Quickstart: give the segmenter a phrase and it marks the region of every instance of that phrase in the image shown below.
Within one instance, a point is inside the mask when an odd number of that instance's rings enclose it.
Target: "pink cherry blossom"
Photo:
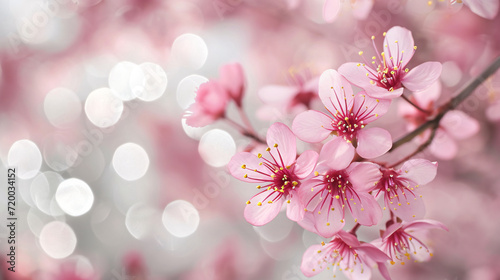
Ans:
[[[349,1],[350,6],[351,5],[353,16],[357,19],[361,20],[366,19],[370,12],[374,4],[374,0],[355,0],[353,1]],[[323,8],[323,17],[326,22],[333,22],[339,16],[344,0],[325,0]]]
[[[238,63],[232,63],[224,65],[220,68],[220,76],[219,80],[221,85],[226,89],[230,97],[234,100],[237,105],[241,107],[241,104],[244,93],[245,87],[245,79],[242,66]]]
[[[319,245],[313,245],[308,248],[304,254],[302,259],[301,270],[306,277],[311,277],[321,272],[327,268],[332,270],[334,276],[338,266],[342,271],[349,279],[358,280],[367,280],[371,278],[371,271],[372,267],[377,266],[385,279],[391,279],[385,265],[386,261],[391,260],[388,256],[371,244],[359,242],[357,238],[353,235],[344,231],[339,231],[327,245],[323,242]]]
[[[430,145],[429,150],[432,154],[441,159],[448,160],[454,158],[458,152],[458,145],[456,141],[466,139],[472,136],[478,132],[480,128],[479,122],[462,111],[456,110],[451,110],[446,113],[441,120],[438,128],[436,131],[434,139]],[[435,105],[441,93],[441,84],[437,82],[427,89],[422,91],[418,91],[414,92],[410,99],[414,104],[427,111],[427,113],[418,110],[406,102],[399,103],[399,114],[403,116],[408,122],[407,129],[411,131],[426,121],[435,114]],[[420,138],[416,138],[419,143],[425,142],[430,136],[430,132],[428,131],[422,134]]]
[[[377,224],[382,216],[382,212],[374,197],[368,193],[374,188],[381,175],[378,165],[366,162],[359,162],[351,163],[354,156],[354,148],[339,137],[325,144],[321,150],[318,161],[318,165],[313,177],[305,181],[299,191],[300,197],[307,212],[312,212],[305,217],[303,222],[299,222],[304,228],[317,233],[326,238],[331,237],[343,228],[345,221],[345,212],[349,211],[357,222],[363,225],[370,226]]]
[[[462,2],[469,7],[472,12],[484,18],[489,19],[494,19],[498,13],[500,4],[498,0],[460,0],[462,1],[454,0],[450,0],[450,4],[460,3]]]
[[[200,127],[208,125],[219,119],[224,117],[227,104],[229,100],[229,96],[225,89],[215,79],[200,85],[195,98],[195,102],[188,108],[185,115],[186,119],[186,124],[193,127]]]
[[[267,143],[269,147],[266,150],[266,155],[243,152],[236,154],[231,160],[228,165],[229,172],[236,178],[245,182],[258,183],[262,184],[256,187],[263,190],[249,200],[245,209],[244,215],[247,221],[252,224],[258,226],[266,224],[277,216],[282,207],[283,203],[287,203],[287,217],[295,222],[303,219],[304,211],[297,193],[301,185],[301,180],[307,177],[313,170],[316,165],[318,154],[313,151],[307,151],[303,153],[296,159],[296,138],[288,127],[281,123],[277,122],[270,127],[267,133]]]
[[[391,264],[398,262],[404,265],[406,261],[410,260],[413,258],[417,261],[427,261],[432,255],[430,248],[419,238],[418,238],[414,232],[424,231],[435,228],[448,230],[446,226],[439,222],[431,220],[417,220],[409,223],[395,223],[389,226],[381,238],[377,239],[372,242],[375,246],[385,252],[392,259]]]
[[[313,77],[309,70],[305,70],[301,72],[290,72],[289,83],[291,84],[287,86],[281,85],[269,85],[262,88],[258,91],[258,98],[265,104],[258,113],[263,119],[274,119],[277,114],[292,114],[294,115],[310,108],[311,104],[317,97],[319,77]]]
[[[364,89],[368,95],[374,98],[387,99],[391,99],[396,98],[402,95],[404,88],[414,91],[426,89],[438,79],[441,73],[442,67],[441,63],[437,62],[426,62],[410,70],[407,66],[413,55],[416,49],[411,31],[403,27],[395,26],[390,29],[385,35],[383,52],[379,53],[374,41],[375,37],[371,36],[376,55],[372,57],[371,62],[364,58],[362,50],[358,53],[365,59],[360,63],[349,62],[344,64],[339,68],[339,72],[348,80],[352,83]]]
[[[398,217],[405,221],[409,221],[423,218],[425,211],[425,207],[419,193],[422,185],[429,183],[436,177],[438,162],[433,162],[423,159],[413,159],[404,163],[401,169],[397,170],[390,168],[381,168],[382,176],[380,180],[377,184],[377,190],[375,190],[376,198],[383,195],[385,204],[384,209],[388,209]]]
[[[392,145],[392,139],[390,134],[385,129],[379,128],[365,128],[365,126],[387,112],[390,102],[389,100],[380,100],[366,96],[364,92],[354,94],[350,84],[339,73],[334,70],[327,70],[321,75],[319,83],[319,95],[324,105],[330,116],[319,111],[311,110],[299,114],[294,120],[292,127],[294,132],[301,140],[313,143],[323,141],[331,134],[335,134],[355,146],[358,154],[365,158],[372,158],[380,156],[389,150]]]

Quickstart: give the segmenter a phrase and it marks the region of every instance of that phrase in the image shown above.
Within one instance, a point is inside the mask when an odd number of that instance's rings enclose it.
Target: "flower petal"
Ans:
[[[241,100],[243,96],[243,92],[244,88],[245,80],[242,67],[239,63],[232,63],[224,65],[220,68],[219,74],[220,78],[219,80],[222,86],[226,88],[231,96],[237,104],[241,105]]]
[[[357,134],[357,143],[358,145],[356,150],[361,157],[371,159],[380,156],[386,153],[392,146],[392,138],[390,134],[387,130],[381,128],[375,127],[376,128],[361,129]]]
[[[313,171],[316,166],[317,161],[318,157],[319,156],[317,152],[310,150],[303,152],[297,159],[294,171],[295,175],[301,179],[303,179],[309,175]]]
[[[384,39],[384,50],[386,57],[393,57],[392,61],[401,62],[401,67],[399,68],[404,68],[408,63],[412,57],[414,52],[414,42],[411,31],[405,28],[399,26],[395,26],[388,30]]]
[[[438,164],[437,162],[431,162],[427,160],[423,159],[411,159],[413,160],[406,161],[401,168],[402,173],[401,176],[410,180],[419,185],[424,185],[430,182],[436,177]]]
[[[350,82],[357,86],[365,89],[369,87],[378,87],[371,84],[370,81],[371,79],[366,75],[370,73],[367,69],[368,65],[367,67],[364,63],[349,62],[343,64],[339,67],[338,72]]]
[[[448,229],[445,225],[440,222],[434,220],[426,219],[424,220],[417,220],[409,223],[403,226],[404,230],[409,232],[414,231],[426,230],[431,229],[442,229],[448,231]]]
[[[347,168],[351,162],[354,157],[355,150],[353,146],[340,137],[338,137],[331,140],[324,145],[321,150],[318,162],[322,162],[332,169],[337,170],[341,170]]]
[[[388,256],[383,252],[379,249],[373,245],[369,243],[361,243],[357,250],[363,251],[364,254],[372,260],[378,263],[381,262],[385,262],[390,260],[390,257]]]
[[[448,160],[453,159],[456,155],[458,151],[458,147],[457,144],[453,138],[451,138],[447,132],[440,128],[439,127],[436,131],[435,137],[429,147],[429,149],[432,153],[432,154],[441,159]]]
[[[296,140],[295,136],[290,129],[286,125],[282,123],[276,122],[268,129],[266,140],[268,145],[271,150],[270,151],[274,158],[280,166],[285,167],[291,165],[295,162],[296,158]],[[277,144],[277,147],[274,146]],[[282,164],[281,159],[283,162]]]
[[[370,194],[364,193],[356,193],[347,198],[349,201],[351,197],[353,200],[349,203],[351,207],[350,208],[352,215],[361,225],[370,226],[375,225],[379,222],[382,217],[382,211],[379,205],[375,199]]]
[[[303,255],[301,266],[301,270],[303,274],[307,277],[311,277],[323,271],[329,264],[331,258],[327,255],[331,252],[328,250],[323,250],[327,248],[325,248],[321,245],[312,245],[307,249]]]
[[[341,206],[338,200],[331,197],[332,196],[327,196],[326,201],[320,203],[321,206],[316,208],[313,213],[315,220],[315,226],[318,234],[326,238],[331,238],[343,228],[345,224],[344,217]]]
[[[300,226],[307,230],[316,234],[318,234],[316,229],[315,227],[316,221],[315,221],[313,213],[308,211],[309,212],[304,211],[304,215],[303,219],[297,222]]]
[[[323,17],[326,22],[333,22],[337,17],[340,11],[341,5],[341,1],[339,0],[326,0],[323,7]]]
[[[241,180],[241,181],[254,183],[262,180],[266,180],[270,179],[271,172],[263,165],[258,165],[263,161],[255,155],[247,152],[240,152],[232,157],[230,161],[227,166],[227,168],[231,175],[237,179]],[[258,172],[253,171],[257,170]]]
[[[403,94],[404,88],[399,88],[392,91],[390,91],[384,88],[376,86],[370,86],[372,87],[368,87],[364,88],[367,94],[371,97],[379,99],[387,99],[389,100],[400,97]]]
[[[421,197],[417,195],[415,191],[404,190],[403,188],[399,188],[395,190],[397,196],[393,196],[393,198],[385,197],[386,201],[385,202],[386,207],[392,211],[395,215],[405,221],[410,221],[424,218],[425,212],[425,206]]]
[[[438,81],[434,82],[431,86],[426,89],[417,91],[414,91],[412,96],[413,96],[417,105],[424,109],[431,109],[438,99],[441,93],[441,88],[442,88],[441,84],[438,79]],[[410,106],[412,105],[408,104],[406,101],[404,102]]]
[[[498,13],[499,9],[500,2],[497,0],[467,0],[463,2],[471,9],[471,11],[480,16],[487,19],[491,19],[495,18]]]
[[[442,64],[438,62],[426,62],[419,65],[414,68],[406,74],[402,80],[403,85],[408,89],[413,91],[424,90],[431,86],[431,85],[437,81],[441,74],[442,68]]]
[[[283,196],[278,192],[271,190],[265,190],[252,197],[249,204],[245,207],[244,214],[245,219],[251,224],[255,226],[261,226],[268,223],[276,217],[280,211],[282,207],[284,200]],[[277,199],[275,198],[280,197]]]
[[[301,113],[295,117],[292,126],[293,131],[297,137],[303,141],[307,142],[312,143],[320,142],[327,138],[333,130],[331,125],[332,119],[325,114],[314,110],[310,110],[305,112]]]
[[[354,189],[359,192],[368,192],[373,190],[377,186],[375,185],[381,178],[381,173],[378,165],[373,163],[367,162],[353,162],[349,167],[347,171],[349,175],[349,180],[353,186]]]
[[[361,245],[361,244],[355,235],[352,234],[342,230],[337,234],[340,239],[348,245],[352,247],[357,247]]]
[[[287,105],[300,90],[296,87],[286,86],[274,85],[270,85],[262,88],[258,91],[258,96],[263,103],[271,105],[275,107],[283,107]]]
[[[303,219],[305,213],[303,204],[301,202],[297,192],[296,191],[292,191],[287,201],[287,216],[290,220],[295,221],[299,221]]]
[[[391,103],[391,100],[385,99],[377,99],[366,95],[366,92],[359,92],[355,97],[353,103],[353,107],[352,111],[361,119],[364,121],[364,124],[367,124],[377,119],[383,115],[387,112]]]
[[[374,0],[358,0],[353,3],[351,1],[352,5],[352,11],[353,15],[356,19],[363,20],[367,18],[369,14],[372,9],[374,2]]]
[[[459,140],[468,138],[479,132],[480,126],[477,120],[469,116],[462,111],[456,110],[452,110],[445,114],[440,122],[440,126],[445,129],[448,134],[454,138]]]
[[[325,71],[324,71],[320,77],[319,84],[319,95],[323,103],[330,112],[331,114],[335,114],[337,110],[340,112],[349,110],[347,105],[352,104],[352,100],[354,96],[351,86],[347,80],[343,77],[335,70],[330,69]]]

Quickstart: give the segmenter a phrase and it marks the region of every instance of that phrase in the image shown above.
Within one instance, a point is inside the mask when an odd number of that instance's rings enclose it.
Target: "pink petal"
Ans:
[[[371,97],[379,99],[389,99],[389,100],[400,97],[403,94],[404,88],[399,88],[392,91],[390,91],[384,88],[376,86],[372,86],[364,88],[367,94]]]
[[[438,128],[436,132],[435,136],[432,142],[429,147],[429,149],[432,153],[432,154],[441,159],[448,160],[453,159],[456,155],[458,151],[458,146],[454,139],[450,137],[448,133],[442,129]]]
[[[366,95],[366,92],[360,92],[354,97],[353,108],[353,112],[359,112],[356,114],[364,116],[366,115],[370,116],[364,119],[364,123],[367,124],[377,119],[383,115],[387,112],[391,103],[391,100],[385,99],[377,99]]]
[[[320,203],[321,207],[316,208],[313,213],[315,220],[315,226],[318,234],[326,238],[331,238],[343,228],[346,222],[341,222],[344,218],[341,206],[337,199],[329,197],[325,203],[322,202]],[[332,202],[332,204],[329,203]]]
[[[375,127],[376,128],[361,129],[357,134],[357,143],[358,145],[356,150],[361,157],[371,159],[380,156],[386,153],[392,146],[392,138],[390,134],[387,130],[381,128]]]
[[[351,211],[352,215],[361,225],[370,226],[375,225],[379,222],[382,217],[382,211],[379,205],[375,199],[370,194],[364,193],[358,193],[352,196],[353,200],[351,202]]]
[[[409,232],[416,231],[434,229],[442,229],[448,231],[448,229],[445,225],[440,222],[434,220],[426,219],[425,220],[421,220],[413,221],[403,226],[404,230]]]
[[[441,74],[442,68],[441,63],[437,62],[426,62],[419,65],[414,68],[407,73],[402,80],[403,85],[410,90],[415,91],[421,90],[425,90],[438,80]]]
[[[278,199],[275,198],[281,194],[272,190],[265,190],[254,196],[250,199],[250,203],[245,207],[244,214],[245,219],[251,224],[255,226],[261,226],[268,223],[276,217],[280,211],[284,201],[284,197],[282,196]],[[257,205],[260,201],[261,206]],[[270,200],[273,203],[269,203]]]
[[[393,279],[391,278],[385,262],[381,263],[378,263],[377,265],[379,270],[381,274],[384,278],[385,280],[389,280]]]
[[[263,165],[258,164],[264,161],[255,155],[247,152],[240,152],[232,157],[230,161],[227,166],[228,170],[233,177],[242,181],[255,183],[256,182],[260,182],[260,180],[266,180],[270,179],[271,172]],[[264,173],[266,175],[252,171],[256,169],[260,172]]]
[[[362,63],[350,62],[342,64],[337,71],[348,80],[348,81],[357,86],[365,89],[369,87],[378,87],[371,84],[370,81],[371,79],[365,75],[371,73],[367,70],[367,66]]]
[[[221,66],[219,73],[221,85],[227,89],[231,97],[240,105],[243,94],[245,80],[242,67],[239,63],[232,63]]]
[[[333,22],[337,17],[340,11],[341,5],[341,1],[339,0],[325,0],[325,2],[323,8],[323,17],[326,22]]]
[[[334,170],[341,170],[347,168],[353,159],[355,150],[354,150],[353,146],[340,137],[331,140],[325,144],[322,148],[320,152],[319,162],[323,162],[329,167]]]
[[[316,222],[313,213],[308,211],[309,212],[304,211],[304,215],[303,219],[298,221],[297,223],[302,227],[307,230],[316,234],[318,234],[316,229],[315,226]]]
[[[312,78],[305,83],[302,88],[302,91],[305,92],[311,92],[318,93],[319,83],[319,76]]]
[[[414,182],[419,185],[424,185],[430,182],[436,177],[438,164],[437,162],[431,162],[427,160],[423,159],[411,159],[413,160],[406,161],[401,168],[402,173],[401,176],[410,180]]]
[[[299,188],[298,194],[303,205],[305,209],[309,211],[313,211],[318,205],[320,201],[320,197],[319,192],[322,191],[323,183],[321,179],[317,178],[312,178],[302,182]]]
[[[418,91],[413,92],[413,97],[415,101],[421,108],[426,109],[431,109],[431,105],[437,103],[435,102],[439,99],[441,92],[441,84],[438,79],[437,81],[432,84],[431,86],[426,89]],[[408,105],[412,106],[405,101],[404,100]]]
[[[386,57],[393,57],[393,61],[401,62],[401,67],[399,68],[404,68],[408,63],[412,57],[414,52],[414,42],[411,31],[405,28],[399,26],[395,26],[388,30],[384,39],[384,50]]]
[[[440,126],[445,129],[448,134],[454,138],[459,140],[468,138],[474,135],[479,131],[480,127],[479,123],[476,119],[472,118],[462,111],[454,110],[450,111],[444,115],[440,123]]]
[[[354,261],[354,256],[351,256],[351,259],[340,261],[340,268],[342,268],[344,274],[348,279],[353,280],[370,280],[372,275],[371,268],[371,266],[366,263],[362,261]],[[364,254],[361,252],[361,254],[360,256]],[[351,262],[348,264],[348,260]],[[367,258],[363,258],[364,260]]]
[[[354,189],[361,192],[367,192],[371,191],[376,187],[375,183],[381,179],[381,173],[378,165],[373,163],[367,162],[353,162],[349,167],[347,171],[349,175],[349,180],[352,184]]]
[[[395,223],[391,225],[385,230],[385,231],[382,237],[384,240],[385,242],[387,238],[388,237],[392,235],[392,234],[401,228],[402,228],[403,225],[400,223]],[[373,242],[371,243],[380,248],[379,246],[375,245],[375,242]]]
[[[409,190],[405,190],[404,193],[402,188],[398,188],[396,191],[397,197],[393,197],[391,201],[386,201],[385,205],[389,209],[398,217],[405,221],[410,221],[424,218],[425,212],[425,206],[422,199],[419,195],[414,192],[410,192]],[[392,204],[389,202],[392,201]]]
[[[287,216],[290,220],[295,221],[299,221],[303,219],[305,213],[303,204],[302,204],[298,195],[297,192],[291,192],[290,195],[289,199],[287,201]]]
[[[273,85],[269,85],[271,86],[266,86],[262,88],[258,91],[258,96],[264,104],[272,105],[275,107],[283,107],[288,105],[289,103],[295,96],[299,92],[299,88],[295,87],[287,86]]]
[[[330,113],[334,114],[338,111],[347,110],[349,104],[352,104],[352,100],[354,96],[351,86],[347,80],[343,77],[335,70],[330,69],[325,71],[324,71],[320,77],[319,84],[319,95],[323,103],[330,112]]]
[[[342,230],[343,231],[338,232],[337,236],[348,245],[352,247],[359,247],[361,244],[355,235],[352,234]]]
[[[500,2],[497,0],[466,0],[462,1],[471,9],[471,11],[480,16],[489,19],[491,19],[495,18],[498,13],[499,9],[499,4]]]
[[[316,166],[317,161],[318,157],[319,156],[317,152],[310,150],[308,150],[301,154],[297,159],[294,171],[295,175],[299,177],[299,179],[303,179],[309,175],[313,171]]]
[[[378,263],[383,262],[389,261],[390,257],[373,245],[369,243],[363,243],[356,249],[361,251],[368,257],[372,260]]]
[[[331,125],[332,119],[328,116],[323,113],[314,110],[310,110],[297,115],[294,120],[292,126],[293,131],[297,137],[303,141],[307,142],[312,143],[320,142],[327,138],[333,130]]]
[[[324,250],[323,245],[311,245],[305,252],[302,259],[301,268],[302,273],[307,277],[311,277],[323,271],[327,267],[327,263],[323,261],[326,256],[328,263],[330,259],[328,254],[332,253],[328,250]]]
[[[268,145],[271,149],[270,152],[279,165],[284,165],[281,167],[285,167],[291,165],[295,162],[296,156],[296,140],[295,136],[290,129],[286,125],[282,123],[276,122],[268,130],[266,139]],[[279,146],[275,147],[276,143]],[[283,162],[282,164],[281,159]]]
[[[356,0],[352,5],[353,11],[353,16],[357,19],[363,20],[367,18],[369,14],[372,9],[374,2],[374,0]]]

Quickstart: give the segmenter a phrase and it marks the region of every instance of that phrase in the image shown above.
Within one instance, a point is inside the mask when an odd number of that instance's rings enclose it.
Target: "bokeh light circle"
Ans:
[[[25,139],[14,142],[9,151],[7,160],[9,166],[16,167],[18,168],[17,173],[18,176],[23,179],[29,179],[35,176],[38,172],[42,164],[42,155],[39,149],[35,143],[26,139]]]
[[[87,183],[79,179],[75,178],[70,178],[60,183],[56,192],[55,198],[60,208],[66,213],[72,216],[80,216],[88,212],[91,208],[94,202],[94,197],[93,193],[91,189]]]
[[[130,86],[134,95],[138,98],[144,101],[153,101],[161,97],[164,93],[167,87],[168,80],[165,72],[159,65],[152,63],[147,62],[141,64],[133,69],[130,79]]]
[[[182,109],[187,109],[191,104],[195,102],[196,93],[200,85],[209,81],[207,78],[199,75],[191,75],[184,78],[179,82],[176,93],[177,102]]]
[[[197,229],[199,225],[200,219],[198,211],[192,204],[186,201],[182,200],[177,200],[168,204],[165,208],[163,212],[162,219],[162,223],[169,233],[177,237],[186,237],[192,235]]]
[[[100,88],[91,92],[88,96],[85,103],[85,112],[88,118],[94,125],[98,127],[105,128],[115,125],[117,123],[121,116],[124,108],[122,100],[116,97],[109,88]]]
[[[123,61],[118,63],[111,69],[108,80],[109,87],[117,97],[124,101],[128,101],[133,99],[136,97],[134,94],[130,85],[130,81],[132,73],[138,68],[138,65],[134,63],[126,61]]]
[[[112,160],[112,164],[114,169],[119,176],[128,181],[133,181],[138,179],[144,176],[148,169],[149,165],[149,159],[148,155],[144,149],[140,146],[134,143],[125,143],[116,149]]]
[[[205,42],[200,36],[193,34],[189,33],[185,33],[176,38],[172,44],[171,53],[172,60],[176,63],[176,66],[187,67],[185,68],[196,69],[194,70],[201,68],[205,63],[207,59],[208,54],[208,50],[207,46]]]
[[[45,96],[44,103],[44,111],[47,118],[50,123],[54,126],[60,128],[66,127],[73,122],[80,116],[81,112],[81,103],[77,95],[72,91],[68,89],[64,88],[57,88],[52,90]]]
[[[77,238],[73,230],[70,226],[63,222],[58,221],[54,221],[45,225],[41,231],[40,234],[39,240],[41,247],[46,254],[55,259],[60,259],[65,258],[72,254],[76,247],[77,242]]]
[[[216,167],[220,167],[226,165],[234,155],[236,152],[236,145],[234,140],[231,135],[227,132],[223,130],[218,129],[214,129],[207,132],[202,136],[198,147],[198,151],[202,159],[209,165]]]

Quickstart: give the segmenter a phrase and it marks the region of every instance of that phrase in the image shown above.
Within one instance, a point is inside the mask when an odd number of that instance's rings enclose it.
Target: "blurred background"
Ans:
[[[396,24],[411,30],[418,49],[409,67],[431,60],[443,63],[439,104],[444,103],[500,54],[500,18],[486,19],[474,13],[464,4],[445,1],[404,0],[370,1],[369,13],[359,15],[359,7],[364,1],[342,1],[339,15],[333,23],[326,23],[322,16],[323,0],[193,0],[179,1],[157,0],[1,0],[0,5],[0,160],[2,186],[6,184],[7,166],[17,166],[18,185],[17,192],[16,273],[7,272],[6,216],[7,190],[1,188],[0,279],[72,279],[76,280],[103,279],[121,280],[158,279],[307,279],[300,271],[301,256],[307,247],[323,240],[288,220],[283,212],[267,226],[253,227],[242,218],[245,202],[256,193],[255,186],[237,181],[226,172],[225,166],[234,154],[247,148],[251,141],[222,120],[202,128],[188,127],[183,118],[184,112],[193,102],[199,85],[218,76],[221,65],[234,62],[242,63],[246,78],[244,109],[257,132],[262,138],[273,121],[280,121],[289,125],[300,108],[266,104],[258,96],[259,89],[272,85],[300,89],[300,80],[311,80],[327,69],[337,69],[342,63],[360,60],[358,52],[374,53],[370,38],[373,34],[378,48],[382,47],[383,33]],[[481,127],[476,135],[458,142],[456,155],[443,161],[428,151],[417,155],[439,162],[438,177],[424,188],[423,196],[427,209],[426,218],[438,220],[449,226],[449,232],[431,231],[428,236],[435,255],[429,262],[390,266],[392,279],[500,279],[500,225],[497,214],[500,210],[500,125],[500,73],[485,81],[459,108],[478,121]],[[390,111],[374,124],[389,129],[394,140],[407,133],[407,123],[398,113],[398,102],[393,102]],[[382,224],[359,229],[359,240],[370,241],[378,237]],[[410,143],[381,160],[393,162],[412,152],[418,145]],[[241,123],[236,107],[232,103],[228,109],[229,117]],[[327,270],[312,279],[332,279],[332,272]],[[321,108],[321,103],[313,97],[310,107]],[[298,140],[299,151],[312,147]],[[373,279],[380,279],[379,273],[374,271]]]

